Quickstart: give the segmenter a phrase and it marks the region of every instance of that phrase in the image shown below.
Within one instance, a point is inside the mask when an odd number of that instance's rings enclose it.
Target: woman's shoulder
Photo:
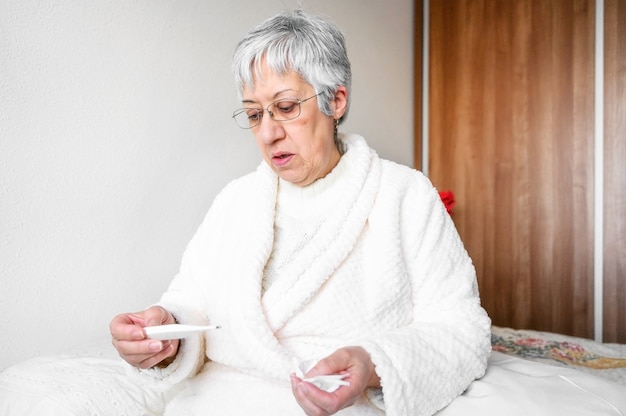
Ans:
[[[381,159],[381,186],[398,188],[406,192],[412,191],[423,192],[428,192],[432,190],[433,186],[430,180],[420,171],[414,168],[389,160]]]
[[[261,162],[257,169],[244,175],[231,180],[218,192],[214,200],[213,205],[229,205],[236,201],[239,203],[243,203],[252,199],[263,198],[271,198],[276,191],[277,177],[265,162]]]
[[[380,165],[380,176],[379,197],[386,195],[395,199],[403,199],[409,195],[417,196],[432,195],[434,187],[428,177],[420,171],[406,165],[380,157],[377,153],[375,149],[371,148],[363,137],[357,134],[342,134],[341,139],[348,147],[349,151],[355,150],[356,155],[369,155],[365,159],[369,162],[370,160]],[[375,155],[373,159],[368,159],[371,154]]]
[[[276,175],[265,162],[261,162],[255,170],[241,176],[231,179],[221,190],[218,195],[225,194],[239,193],[243,190],[263,184],[273,183],[277,180]]]

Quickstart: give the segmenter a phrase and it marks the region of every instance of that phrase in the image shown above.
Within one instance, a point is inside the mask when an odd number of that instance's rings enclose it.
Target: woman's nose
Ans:
[[[255,133],[258,139],[264,143],[269,144],[279,139],[284,137],[285,132],[283,127],[280,122],[274,120],[269,113],[265,113],[261,119]]]

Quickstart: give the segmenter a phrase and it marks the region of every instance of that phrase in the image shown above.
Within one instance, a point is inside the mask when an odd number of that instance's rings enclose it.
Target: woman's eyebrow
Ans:
[[[290,91],[295,93],[296,91],[296,90],[289,88],[287,89],[281,90],[274,94],[273,99],[275,99],[280,95],[281,95],[286,92]]]
[[[242,104],[255,104],[256,102],[257,101],[247,99],[243,99],[245,100],[242,100]]]
[[[296,90],[291,88],[286,88],[288,89],[281,90],[277,92],[273,95],[272,99],[275,99],[282,94],[290,91],[296,93]],[[258,103],[254,100],[250,99],[243,99],[242,102],[242,104],[256,104]]]

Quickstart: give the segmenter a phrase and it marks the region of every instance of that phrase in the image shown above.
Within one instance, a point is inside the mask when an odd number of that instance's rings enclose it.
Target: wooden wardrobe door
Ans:
[[[430,0],[429,109],[429,175],[437,188],[453,190],[457,199],[454,220],[476,266],[482,301],[495,325],[550,331],[593,338],[593,198],[594,2],[590,0]]]
[[[626,0],[605,0],[605,67],[604,110],[605,114],[604,127],[604,242],[604,341],[626,343],[626,170],[624,166],[626,162]]]

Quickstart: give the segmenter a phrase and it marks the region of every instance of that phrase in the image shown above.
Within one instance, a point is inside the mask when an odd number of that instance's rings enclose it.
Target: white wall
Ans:
[[[232,50],[246,29],[281,10],[302,3],[305,9],[330,16],[344,31],[353,66],[353,108],[343,130],[362,133],[383,157],[412,165],[412,0],[373,0],[265,1],[251,0],[225,1],[122,0],[89,2],[82,0],[37,1],[3,0],[0,4],[0,330],[0,370],[20,360],[37,355],[55,353],[108,338],[108,323],[116,313],[141,309],[157,300],[178,268],[180,256],[218,190],[230,180],[255,168],[260,159],[250,133],[237,128],[230,116],[238,102],[229,67]]]

